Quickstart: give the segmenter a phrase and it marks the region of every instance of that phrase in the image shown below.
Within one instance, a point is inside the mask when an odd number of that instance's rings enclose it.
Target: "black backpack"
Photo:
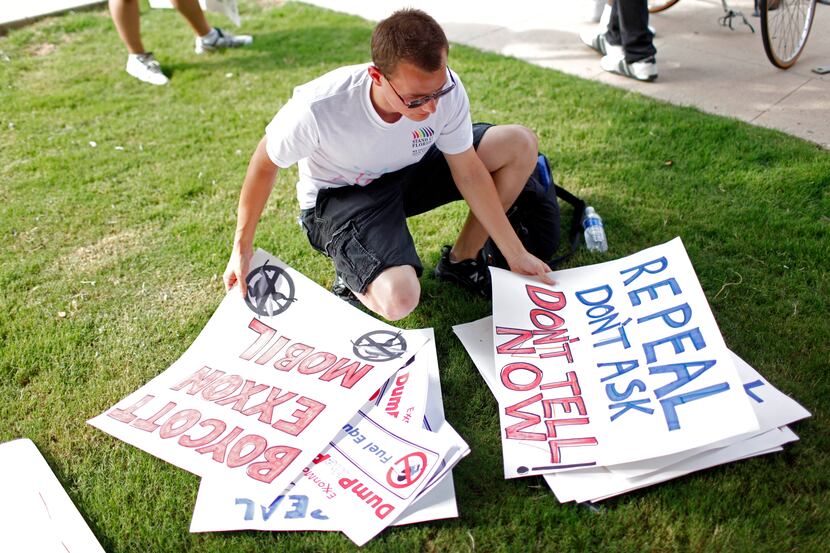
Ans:
[[[547,156],[539,153],[536,167],[516,201],[507,212],[507,217],[519,238],[528,251],[548,264],[552,270],[571,256],[578,247],[581,234],[581,223],[586,206],[585,202],[559,186],[554,182]],[[559,248],[561,237],[559,198],[573,206],[573,211],[569,234],[570,250],[557,257],[553,257]],[[509,270],[506,260],[492,240],[488,239],[482,251],[487,264]]]

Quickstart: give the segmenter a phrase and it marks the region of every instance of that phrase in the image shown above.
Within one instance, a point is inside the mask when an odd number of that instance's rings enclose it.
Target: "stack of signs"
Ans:
[[[505,478],[542,474],[560,501],[596,501],[722,463],[779,450],[783,444],[798,438],[785,426],[810,414],[765,381],[753,369],[726,348],[680,238],[619,260],[554,273],[555,286],[493,268],[493,317],[454,328],[499,403]]]
[[[397,520],[426,520],[456,515],[452,482],[444,477],[470,449],[444,419],[432,331],[398,330],[350,306],[261,249],[255,254],[247,281],[248,293],[244,300],[236,289],[229,292],[194,343],[170,368],[88,423],[114,436],[203,478],[192,526],[193,531],[252,529],[283,530],[341,530],[360,545]],[[377,405],[369,399],[378,392]]]

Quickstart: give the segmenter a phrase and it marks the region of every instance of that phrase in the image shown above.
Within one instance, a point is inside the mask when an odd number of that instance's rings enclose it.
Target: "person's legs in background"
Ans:
[[[652,81],[657,78],[657,68],[655,58],[656,50],[653,44],[654,33],[648,27],[648,9],[647,0],[614,0],[607,28],[604,33],[581,35],[581,39],[584,43],[602,54],[601,67],[605,70],[643,81]]]
[[[109,0],[109,7],[112,18],[119,35],[129,53],[126,68],[127,73],[145,82],[156,85],[167,85],[168,79],[163,73],[159,64],[153,56],[152,52],[147,52],[141,40],[140,25],[140,17],[138,0]]]
[[[109,0],[109,8],[113,21],[121,39],[129,53],[126,70],[129,74],[145,82],[156,85],[168,84],[169,80],[162,71],[160,65],[151,52],[146,51],[142,42],[140,28],[140,14],[138,0]],[[213,51],[250,44],[253,40],[251,36],[245,35],[236,36],[209,25],[198,0],[171,0],[172,4],[185,18],[196,35],[195,42],[195,51],[199,54],[208,51]]]

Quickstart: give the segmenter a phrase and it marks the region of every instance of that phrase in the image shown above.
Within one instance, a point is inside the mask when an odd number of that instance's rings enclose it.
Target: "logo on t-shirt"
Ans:
[[[431,146],[435,132],[431,127],[427,126],[428,127],[422,127],[412,132],[412,155],[418,155]]]

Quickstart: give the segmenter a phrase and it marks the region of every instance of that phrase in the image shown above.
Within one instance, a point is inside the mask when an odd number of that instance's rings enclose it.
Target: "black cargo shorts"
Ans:
[[[421,277],[423,269],[405,219],[462,198],[452,178],[449,167],[443,154],[433,145],[419,162],[397,171],[386,174],[365,186],[349,186],[319,190],[315,207],[300,211],[300,221],[311,245],[332,259],[336,270],[353,292],[364,293],[369,284],[385,269],[396,266],[411,265]],[[490,124],[477,122],[473,127],[474,147],[477,147]]]

